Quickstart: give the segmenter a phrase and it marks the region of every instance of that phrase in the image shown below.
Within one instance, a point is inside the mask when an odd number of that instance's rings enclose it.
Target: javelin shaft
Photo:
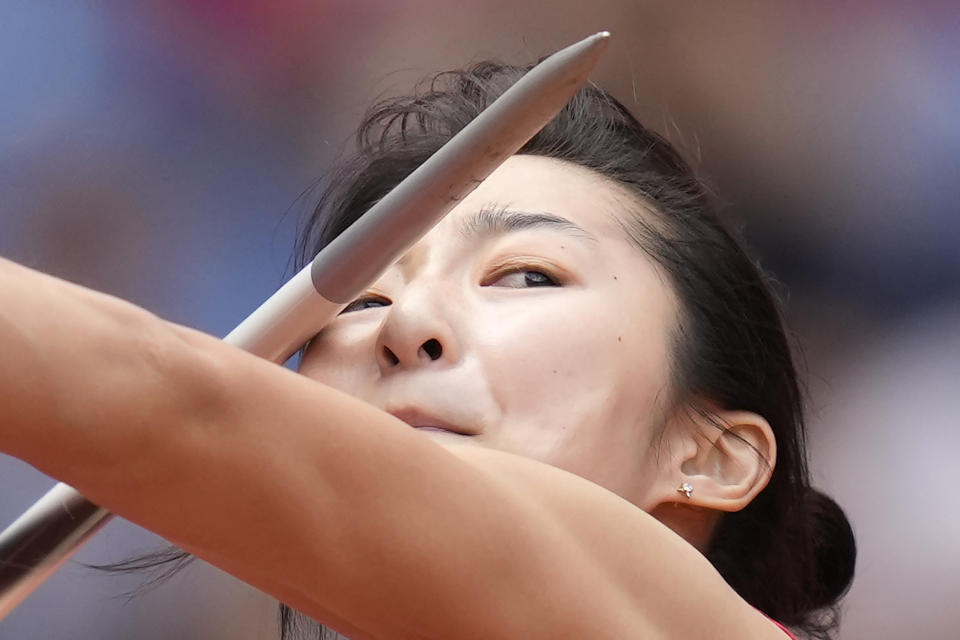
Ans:
[[[318,254],[310,266],[305,267],[223,339],[227,342],[273,362],[282,363],[316,333],[463,198],[552,119],[585,82],[607,44],[609,34],[602,32],[557,52],[530,71],[451,140]],[[80,546],[108,522],[113,514],[89,501],[69,486],[59,483],[0,534],[0,621],[72,556]]]

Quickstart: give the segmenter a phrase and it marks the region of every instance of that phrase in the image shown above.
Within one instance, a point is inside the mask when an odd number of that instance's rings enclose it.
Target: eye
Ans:
[[[339,314],[343,314],[377,307],[389,306],[391,301],[381,296],[371,294],[359,297],[344,308]]]
[[[482,286],[496,286],[512,288],[557,287],[561,286],[559,280],[551,275],[542,270],[530,268],[517,268],[510,271],[502,272],[495,274],[488,279]]]

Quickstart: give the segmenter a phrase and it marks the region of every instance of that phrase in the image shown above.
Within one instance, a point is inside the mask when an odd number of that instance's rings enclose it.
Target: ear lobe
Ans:
[[[672,502],[729,512],[742,510],[768,484],[776,459],[776,445],[772,430],[764,418],[752,412],[720,410],[707,415],[696,414],[692,420],[694,424],[687,431],[688,442],[678,450],[683,452],[679,462],[677,488],[686,483],[692,487],[689,499],[681,490],[676,493]]]

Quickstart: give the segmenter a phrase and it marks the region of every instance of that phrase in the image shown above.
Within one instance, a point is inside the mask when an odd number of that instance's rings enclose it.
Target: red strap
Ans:
[[[792,640],[797,640],[795,636],[785,627],[783,625],[776,621],[771,619],[771,621],[784,631]]]

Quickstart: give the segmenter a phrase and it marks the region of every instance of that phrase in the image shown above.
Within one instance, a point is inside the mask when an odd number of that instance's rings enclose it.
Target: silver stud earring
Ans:
[[[678,493],[682,493],[689,499],[693,491],[693,486],[689,483],[683,482],[677,490]]]

